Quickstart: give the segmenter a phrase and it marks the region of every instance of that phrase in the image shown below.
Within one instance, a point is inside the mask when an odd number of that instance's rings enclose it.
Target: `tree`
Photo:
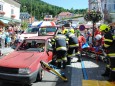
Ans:
[[[22,22],[21,24],[21,28],[22,30],[26,30],[28,27],[28,23],[26,22]]]
[[[87,21],[92,21],[93,25],[93,33],[92,40],[94,43],[94,27],[95,23],[100,21],[101,19],[102,21],[102,15],[100,11],[90,10],[92,11],[89,11],[85,14],[84,19]]]

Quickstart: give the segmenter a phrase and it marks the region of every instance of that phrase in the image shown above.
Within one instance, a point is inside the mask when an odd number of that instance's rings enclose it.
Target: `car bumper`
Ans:
[[[33,82],[35,82],[37,75],[38,72],[37,71],[28,75],[14,74],[12,74],[0,73],[0,80],[4,82],[8,82],[17,83],[26,83],[27,84],[28,83],[29,84]]]

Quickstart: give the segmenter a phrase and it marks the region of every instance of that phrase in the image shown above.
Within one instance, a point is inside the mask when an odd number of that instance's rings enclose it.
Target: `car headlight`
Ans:
[[[20,68],[19,70],[19,74],[30,74],[30,72],[31,72],[29,68]]]

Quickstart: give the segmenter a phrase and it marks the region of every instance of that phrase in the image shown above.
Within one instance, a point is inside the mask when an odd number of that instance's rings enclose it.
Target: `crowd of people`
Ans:
[[[19,40],[19,36],[21,32],[22,31],[13,30],[15,29],[11,26],[6,27],[0,26],[0,48],[10,47],[11,46],[15,43],[18,38]]]
[[[114,39],[115,35],[115,31],[114,29],[115,27],[104,24],[101,25],[97,27],[95,25],[94,29],[94,33],[93,34],[93,30],[88,28],[81,32],[79,28],[78,29],[70,27],[71,28],[67,29],[63,26],[62,27],[55,36],[52,40],[53,50],[54,48],[54,54],[56,54],[57,55],[56,60],[58,68],[60,68],[61,70],[61,68],[65,69],[66,67],[66,65],[70,65],[72,57],[74,56],[77,57],[79,62],[81,61],[81,53],[84,48],[91,49],[95,51],[96,52],[98,52],[100,48],[104,50],[105,50],[109,51],[105,53],[108,55],[106,56],[109,61],[108,63],[104,74],[101,75],[103,76],[107,76],[109,77],[109,81],[115,81],[115,37]],[[91,36],[94,35],[94,37]],[[85,48],[84,46],[85,44]]]

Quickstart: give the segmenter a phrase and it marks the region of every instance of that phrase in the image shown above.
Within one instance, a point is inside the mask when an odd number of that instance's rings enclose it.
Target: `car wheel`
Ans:
[[[41,68],[38,73],[37,75],[36,82],[41,81],[42,81],[44,73],[44,70]]]

